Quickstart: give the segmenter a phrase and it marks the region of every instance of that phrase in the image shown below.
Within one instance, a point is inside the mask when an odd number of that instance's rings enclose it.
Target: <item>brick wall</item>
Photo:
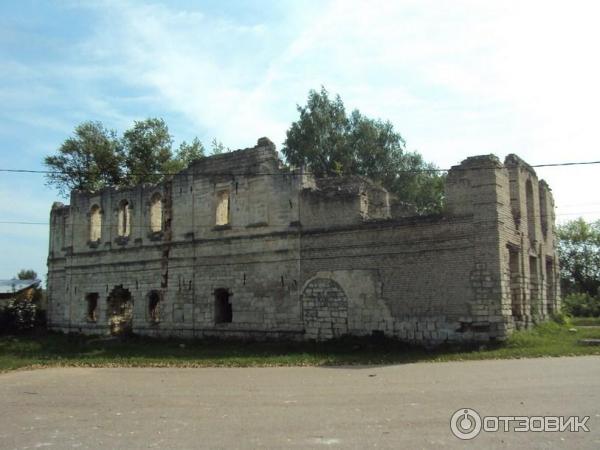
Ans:
[[[97,193],[72,192],[70,206],[56,204],[52,207],[48,266],[49,319],[52,329],[109,334],[115,296],[125,291],[133,304],[131,327],[136,333],[160,336],[184,336],[270,337],[298,339],[325,339],[346,334],[364,335],[377,332],[411,341],[432,344],[451,341],[484,341],[503,338],[512,330],[544,319],[559,306],[552,195],[546,183],[538,181],[532,169],[512,154],[503,164],[492,155],[469,158],[449,172],[446,189],[446,211],[441,215],[404,217],[411,208],[403,206],[399,215],[385,190],[362,178],[315,180],[303,171],[283,168],[272,143],[263,137],[255,147],[200,160],[162,185],[140,185],[130,189],[107,189]],[[128,236],[118,236],[118,205],[125,200],[129,203],[131,220]],[[90,241],[90,211],[97,205],[103,214],[100,240]],[[152,201],[160,196],[162,203],[162,230],[151,226]],[[225,222],[217,220],[217,203],[226,191],[229,205]],[[216,320],[223,294],[231,309],[231,321]],[[91,321],[87,294],[98,294],[97,309]]]

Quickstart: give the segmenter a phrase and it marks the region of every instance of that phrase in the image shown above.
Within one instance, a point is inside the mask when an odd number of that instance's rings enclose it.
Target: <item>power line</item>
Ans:
[[[436,242],[457,241],[472,238],[472,233],[459,232],[449,238],[433,238],[409,239],[392,243],[383,241],[330,246],[287,247],[290,252],[298,252],[298,256],[265,261],[264,259],[250,259],[245,261],[225,262],[221,260],[222,255],[203,255],[202,259],[214,259],[209,262],[195,262],[192,267],[207,267],[211,268],[225,266],[242,266],[256,264],[279,264],[289,262],[297,262],[301,259],[306,261],[357,258],[384,257],[399,256],[417,252],[421,250],[408,248],[401,250],[394,248],[399,246],[414,245],[430,242]],[[399,223],[414,229],[425,228],[444,224],[439,222],[411,223]],[[175,262],[185,258],[169,258],[169,270],[178,269],[188,269],[192,266],[188,264],[181,265]],[[456,223],[463,223],[468,226],[469,222],[468,217],[446,217],[445,225],[450,225]],[[111,265],[112,263],[95,263],[89,264],[83,264],[75,268],[82,269]],[[253,251],[248,253],[239,253],[240,257],[250,257],[259,253],[267,253],[270,251]],[[144,272],[154,269],[143,268],[135,269],[128,268],[127,273]],[[350,229],[334,229],[329,231],[338,232],[350,232],[359,231],[355,228]],[[161,263],[161,258],[144,259],[144,263]],[[402,267],[388,264],[377,265],[379,269]],[[499,215],[506,220],[513,219],[511,212]],[[178,245],[191,243],[180,240],[171,242]],[[96,275],[113,272],[94,270]],[[372,252],[373,248],[383,248],[384,250],[376,253]],[[361,249],[365,252],[354,253],[350,251],[354,249]],[[218,237],[209,239],[216,242],[222,238]],[[459,249],[458,248],[444,249],[452,252]],[[439,251],[439,249],[432,248],[431,251]],[[130,250],[137,249],[131,245]],[[337,253],[330,254],[329,250]],[[243,238],[248,236],[235,236]],[[324,250],[326,254],[321,254]]]
[[[545,167],[551,167],[564,166],[585,165],[589,165],[600,164],[600,161],[588,161],[586,162],[576,162],[556,163],[552,163],[542,164],[532,165],[530,166],[536,168]]]
[[[215,176],[228,176],[271,175],[294,175],[313,174],[310,172],[296,172],[292,170],[288,172],[283,170],[278,172],[202,172],[192,171],[190,175]],[[90,171],[70,171],[48,170],[20,169],[0,168],[0,172],[9,173],[45,174],[60,175],[79,175],[92,172]],[[599,165],[600,161],[579,161],[577,162],[545,163],[541,164],[527,165],[533,168],[556,167],[587,165]],[[451,169],[402,169],[395,171],[398,173],[436,173],[447,172]],[[139,174],[150,176],[172,176],[183,172],[162,172],[157,172]],[[466,167],[464,168],[456,167],[452,170],[478,170],[493,169],[496,167],[485,166],[480,167]],[[135,172],[129,175],[136,175]]]
[[[50,222],[17,220],[0,220],[0,224],[29,225],[42,225],[49,226]],[[261,230],[274,228],[278,229],[282,229],[282,226],[276,225],[263,225],[258,227],[238,226],[228,225],[226,229],[240,229],[249,230],[256,229]],[[562,213],[554,213],[555,216],[567,216],[587,214],[600,214],[600,210],[594,211],[585,211]],[[193,224],[193,228],[206,229],[214,229],[216,225],[203,225]],[[403,217],[395,220],[397,220],[426,217],[429,215],[427,214],[420,215],[416,214],[412,216]],[[149,225],[142,225],[130,224],[129,228],[136,228],[149,229]],[[87,225],[90,223],[78,221],[76,222],[68,222],[68,224],[76,226],[81,225]],[[394,217],[390,219],[380,219],[383,224],[388,220],[395,221]],[[539,215],[531,216],[535,218],[540,218],[546,215]],[[111,225],[117,226],[116,222]]]
[[[217,267],[237,267],[255,264],[273,264],[304,261],[360,258],[402,256],[413,253],[419,253],[421,249],[413,249],[395,250],[393,248],[424,243],[457,241],[471,238],[473,233],[458,233],[448,238],[440,238],[418,239],[393,242],[381,242],[357,243],[344,245],[305,247],[288,247],[289,252],[299,252],[297,257],[275,259],[265,261],[264,259],[229,262],[222,261],[223,255],[202,255],[201,260],[213,259],[209,262],[194,262],[192,266],[188,264],[178,265],[175,261],[189,259],[188,257],[169,258],[169,270],[178,269],[186,269],[202,267],[212,268]],[[95,262],[90,264],[82,264],[68,268],[83,269],[113,265],[115,263],[99,263]],[[404,267],[400,265],[388,265],[383,264],[377,265],[377,269],[391,269]],[[249,257],[258,253],[271,253],[267,251],[255,251],[247,253],[240,253],[236,256]],[[436,224],[425,223],[423,224],[407,224],[412,227],[425,228]],[[134,269],[128,268],[127,272],[146,272],[153,269],[144,268]],[[160,263],[163,258],[144,259],[144,263]],[[465,222],[463,218],[450,218],[447,224]],[[469,248],[473,245],[464,246],[441,250],[456,251],[462,248]],[[93,271],[97,275],[108,273],[114,273],[114,271]],[[383,248],[384,250],[376,253],[370,252],[374,248]],[[366,251],[359,253],[354,253],[349,250],[362,249]],[[176,241],[172,243],[184,244],[184,241]],[[440,250],[439,248],[431,248],[431,252]],[[330,230],[335,232],[346,231],[344,230]],[[330,254],[329,250],[337,253]]]
[[[2,220],[1,222],[0,220],[0,224],[6,224],[25,225],[49,225],[49,222],[38,222],[18,221],[14,221]]]

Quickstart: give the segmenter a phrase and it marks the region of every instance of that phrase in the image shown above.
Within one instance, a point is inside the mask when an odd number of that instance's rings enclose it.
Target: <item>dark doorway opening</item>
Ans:
[[[87,321],[92,322],[97,322],[97,312],[99,293],[88,293],[85,298],[86,300],[86,317]]]
[[[150,291],[148,298],[148,313],[149,321],[153,323],[158,323],[160,319],[160,310],[159,306],[161,299],[160,292],[156,291]]]
[[[111,292],[107,300],[108,308],[108,313],[110,332],[113,335],[120,335],[129,334],[132,330],[133,303],[131,294],[129,290],[124,288],[120,285],[115,287]]]
[[[223,288],[219,288],[214,291],[215,301],[215,323],[231,323],[233,318],[231,301],[230,300],[230,294],[228,290]]]

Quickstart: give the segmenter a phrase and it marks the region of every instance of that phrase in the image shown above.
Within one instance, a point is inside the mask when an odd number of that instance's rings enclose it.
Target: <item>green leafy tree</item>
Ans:
[[[73,189],[91,192],[110,186],[118,186],[125,187],[144,182],[157,183],[189,166],[192,162],[205,156],[204,145],[195,137],[190,143],[183,141],[174,155],[172,149],[173,139],[164,120],[157,118],[149,118],[142,121],[136,121],[132,128],[124,132],[122,137],[118,138],[115,131],[107,130],[100,122],[85,122],[77,126],[73,137],[69,137],[60,147],[57,155],[47,156],[44,161],[49,170],[47,177],[47,184],[57,188],[62,196],[67,197]],[[214,139],[213,150],[217,147],[219,151],[224,151],[225,147]]]
[[[572,293],[565,297],[562,302],[562,310],[571,316],[580,317],[600,317],[600,297],[595,297],[585,293]]]
[[[165,172],[169,175],[174,174],[186,168],[195,161],[205,157],[205,150],[203,145],[196,136],[189,145],[186,141],[182,142],[175,156],[164,165]]]
[[[282,151],[289,163],[296,166],[304,165],[317,176],[329,176],[354,174],[366,176],[379,183],[400,200],[415,204],[420,212],[433,212],[441,210],[443,195],[443,177],[436,173],[434,165],[425,162],[420,154],[406,151],[405,142],[390,122],[368,118],[355,109],[348,117],[343,103],[339,95],[332,99],[324,87],[320,92],[310,90],[306,106],[298,106],[299,118],[288,130]]]
[[[125,170],[125,185],[135,185],[142,182],[157,183],[164,178],[163,173],[169,169],[169,164],[173,157],[171,148],[173,140],[163,119],[151,118],[141,121],[135,121],[132,128],[124,132],[122,140],[122,148]]]
[[[17,275],[18,280],[28,280],[37,279],[37,274],[34,270],[30,269],[21,269]]]
[[[294,122],[288,130],[282,151],[289,163],[296,166],[307,166],[317,177],[333,175],[341,173],[351,173],[354,159],[347,141],[349,124],[344,105],[339,95],[330,100],[327,90],[323,87],[320,93],[313,90],[309,91],[307,106],[296,106],[300,116],[298,121]]]
[[[181,161],[188,165],[192,163],[197,160],[205,157],[205,150],[203,145],[196,136],[189,145],[185,140],[181,143],[178,151],[176,157],[176,159]]]
[[[32,280],[38,278],[38,274],[34,270],[30,269],[21,269],[17,275],[18,280]],[[33,289],[33,293],[31,294],[27,292],[24,293],[24,296],[36,303],[40,304],[43,294],[42,289],[39,285]],[[17,299],[19,300],[23,299],[18,296],[17,295]]]
[[[46,175],[47,185],[57,188],[60,194],[66,198],[72,190],[96,191],[105,187],[118,184],[122,176],[122,157],[119,151],[119,142],[114,131],[106,129],[101,123],[89,121],[76,126],[73,136],[66,139],[58,150],[58,154],[45,157],[44,162],[49,171]]]
[[[557,232],[559,240],[558,246],[561,275],[561,285],[564,294],[577,293],[587,294],[593,297],[600,295],[600,220],[593,222],[586,222],[582,217],[568,222],[558,227]]]
[[[214,137],[211,143],[211,155],[219,155],[226,152],[230,152],[231,150],[230,148],[226,147],[223,143],[219,141],[215,138]]]

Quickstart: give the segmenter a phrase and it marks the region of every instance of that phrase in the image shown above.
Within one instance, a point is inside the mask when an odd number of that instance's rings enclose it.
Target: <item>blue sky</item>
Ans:
[[[593,1],[388,1],[153,1],[15,1],[0,2],[0,168],[41,168],[42,156],[53,153],[81,121],[98,120],[122,133],[136,120],[154,116],[165,118],[177,143],[197,136],[207,145],[214,136],[233,149],[252,146],[260,136],[269,136],[280,148],[289,124],[297,118],[296,104],[304,104],[309,89],[325,85],[329,91],[341,95],[348,109],[358,108],[367,115],[391,120],[407,141],[409,147],[445,169],[471,155],[516,153],[532,164],[568,161],[600,160],[600,146],[597,141],[600,98],[600,61],[598,57],[600,3]],[[559,222],[582,215],[589,219],[600,219],[600,203],[592,181],[600,175],[600,166],[538,169],[554,190]],[[60,199],[57,193],[45,186],[43,176],[0,173],[0,220],[47,222],[51,203]],[[22,267],[46,274],[47,230],[46,226],[0,224],[0,279],[12,276]]]

